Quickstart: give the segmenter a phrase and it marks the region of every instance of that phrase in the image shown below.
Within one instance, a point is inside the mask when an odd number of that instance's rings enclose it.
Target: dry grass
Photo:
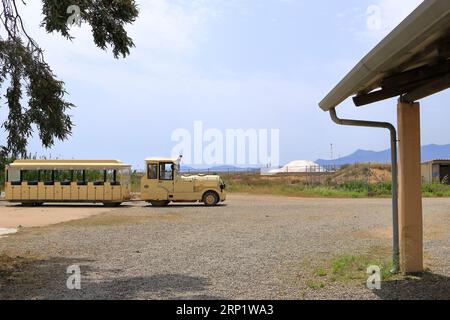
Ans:
[[[7,280],[11,278],[15,272],[19,272],[28,266],[32,264],[41,258],[36,255],[28,255],[25,257],[22,255],[15,255],[10,252],[4,252],[0,254],[0,279]]]
[[[134,225],[143,224],[158,220],[158,221],[177,222],[183,220],[183,216],[179,213],[175,213],[165,212],[161,214],[147,213],[149,214],[127,213],[126,214],[115,212],[108,212],[106,213],[90,217],[83,219],[66,222],[60,224],[60,225],[78,227],[88,227],[109,226],[130,225]]]
[[[262,176],[258,174],[236,174],[226,175],[223,177],[227,185],[228,192],[259,194],[275,194],[288,196],[311,197],[346,198],[387,197],[391,197],[391,169],[390,165],[382,164],[354,164],[356,165],[346,166],[334,173],[301,173],[285,175],[266,176]],[[450,197],[450,185],[436,184],[423,184],[422,189],[423,197]]]

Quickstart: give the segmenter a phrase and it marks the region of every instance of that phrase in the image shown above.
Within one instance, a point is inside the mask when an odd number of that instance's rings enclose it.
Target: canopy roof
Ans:
[[[352,95],[357,95],[353,98],[355,105],[360,106],[401,95],[404,101],[412,102],[448,88],[450,83],[450,0],[426,0],[371,51],[353,68],[319,104],[322,109],[326,111],[337,106]]]
[[[88,169],[99,170],[118,169],[131,168],[131,166],[117,160],[16,160],[6,168],[16,169],[31,170],[77,170]]]

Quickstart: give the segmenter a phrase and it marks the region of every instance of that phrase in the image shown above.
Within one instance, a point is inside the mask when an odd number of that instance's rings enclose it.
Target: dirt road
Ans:
[[[25,207],[18,205],[10,204],[6,202],[0,202],[0,228],[40,227],[59,223],[74,220],[85,218],[102,213],[111,211],[101,205],[50,205],[43,207]]]
[[[429,271],[420,279],[404,278],[397,281],[383,282],[382,290],[374,291],[366,289],[364,280],[351,281],[339,278],[329,271],[322,275],[317,271],[335,258],[370,254],[389,257],[391,215],[389,199],[308,199],[271,196],[230,195],[226,205],[210,209],[200,205],[177,205],[164,208],[153,208],[143,203],[126,206],[86,218],[45,227],[23,228],[16,234],[0,240],[0,298],[13,299],[22,298],[44,299],[48,298],[69,299],[214,299],[341,299],[450,298],[450,199],[424,199],[424,214],[426,263]],[[82,290],[69,290],[66,286],[67,266],[80,265],[82,276]],[[93,207],[44,207],[37,210],[61,210],[61,215],[79,211],[91,215]],[[365,270],[358,270],[364,279]],[[0,214],[6,208],[0,204]]]

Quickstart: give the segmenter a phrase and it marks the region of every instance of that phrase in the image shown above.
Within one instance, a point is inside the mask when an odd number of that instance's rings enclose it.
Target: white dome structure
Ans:
[[[308,160],[296,160],[290,162],[284,166],[278,169],[272,169],[268,170],[265,174],[270,175],[274,174],[287,173],[296,173],[319,172],[326,172],[327,170],[316,163],[312,161]]]

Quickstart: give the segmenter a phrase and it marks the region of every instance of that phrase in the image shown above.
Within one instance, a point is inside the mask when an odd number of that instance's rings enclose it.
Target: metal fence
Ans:
[[[199,169],[183,169],[182,167],[181,173],[184,174],[238,174],[249,174],[272,175],[294,174],[315,173],[333,173],[337,171],[340,167],[335,165],[331,166],[320,166],[316,165],[314,166],[296,166],[269,168],[240,168],[236,167],[228,168],[221,168]]]
[[[276,168],[260,168],[260,175],[276,175],[289,174],[293,175],[297,174],[302,175],[300,174],[315,173],[332,173],[336,172],[339,168],[339,166],[324,166],[315,165],[311,166],[288,166]]]
[[[197,169],[188,169],[182,170],[181,174],[217,174],[226,177],[239,179],[247,177],[253,181],[254,179],[277,180],[281,179],[288,184],[300,183],[329,185],[330,184],[340,184],[350,182],[364,182],[368,184],[391,181],[391,169],[390,165],[381,163],[358,163],[350,165],[298,166],[293,166],[274,168],[216,168],[199,170]]]
[[[235,174],[260,174],[261,170],[261,168],[222,168],[214,169],[216,168],[204,169],[184,169],[182,168],[180,173],[183,174],[218,174],[222,175],[226,174],[230,175]]]

